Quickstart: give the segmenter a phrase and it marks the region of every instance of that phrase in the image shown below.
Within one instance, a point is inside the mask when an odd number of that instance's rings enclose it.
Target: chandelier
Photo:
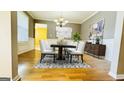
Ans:
[[[59,18],[54,20],[54,21],[56,24],[56,25],[61,27],[65,26],[68,22],[68,20],[64,20],[64,18],[62,17]]]

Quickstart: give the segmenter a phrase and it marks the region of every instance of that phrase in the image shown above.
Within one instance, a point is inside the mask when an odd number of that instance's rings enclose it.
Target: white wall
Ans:
[[[12,65],[11,50],[11,13],[9,12],[0,12],[0,77],[6,77],[11,78],[12,74]]]
[[[18,54],[21,54],[29,51],[34,49],[34,38],[28,38],[30,39],[26,42],[24,42],[18,43]]]
[[[117,74],[118,65],[119,59],[120,48],[121,42],[122,32],[123,24],[124,16],[124,12],[117,12],[116,22],[115,29],[114,39],[113,48],[113,56],[110,70],[109,74],[113,77],[117,79],[118,75]]]
[[[103,39],[103,44],[107,45],[106,46],[106,50],[105,59],[111,62],[114,60],[112,60],[113,58],[113,47],[114,39]]]

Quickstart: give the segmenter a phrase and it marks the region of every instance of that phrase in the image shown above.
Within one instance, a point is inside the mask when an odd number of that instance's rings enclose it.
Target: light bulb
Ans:
[[[58,20],[63,21],[65,19],[62,17]]]
[[[59,21],[56,19],[53,21],[57,23]]]
[[[65,23],[68,23],[68,20],[66,20]]]
[[[60,25],[60,23],[58,22],[55,24]]]

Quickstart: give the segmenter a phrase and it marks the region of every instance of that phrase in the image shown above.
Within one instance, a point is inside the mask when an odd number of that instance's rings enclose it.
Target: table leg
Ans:
[[[62,47],[59,47],[58,56],[58,60],[62,60]]]

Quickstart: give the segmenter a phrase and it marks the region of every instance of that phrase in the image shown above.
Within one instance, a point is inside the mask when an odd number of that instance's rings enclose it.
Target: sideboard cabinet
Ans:
[[[95,55],[99,57],[100,56],[105,56],[106,49],[106,45],[100,44],[94,44],[87,42],[86,43],[84,51],[91,54]]]

